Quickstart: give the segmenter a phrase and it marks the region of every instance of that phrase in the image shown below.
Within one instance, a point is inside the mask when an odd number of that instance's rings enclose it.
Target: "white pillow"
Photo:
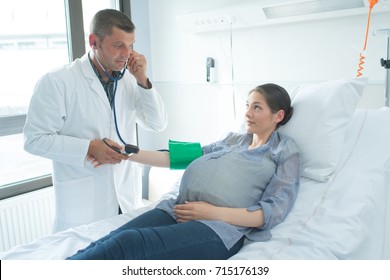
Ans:
[[[327,181],[332,173],[334,172],[338,163],[345,134],[345,128],[351,117],[363,92],[364,87],[367,81],[367,78],[356,78],[347,80],[344,79],[303,85],[296,87],[290,94],[294,110],[293,115],[289,122],[278,130],[294,138],[300,148],[302,157],[302,175],[309,178],[320,181]]]

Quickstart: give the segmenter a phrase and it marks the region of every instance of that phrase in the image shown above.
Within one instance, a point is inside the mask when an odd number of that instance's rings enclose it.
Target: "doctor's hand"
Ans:
[[[144,55],[140,54],[133,50],[128,60],[127,64],[127,68],[132,75],[136,78],[138,84],[139,84],[145,88],[149,88],[149,84],[147,74],[146,67],[147,69],[147,63],[146,59]]]
[[[119,163],[123,160],[127,160],[128,156],[120,154],[109,147],[100,139],[96,139],[91,141],[89,147],[87,156],[87,160],[91,162],[94,167],[98,167],[104,164],[115,164]],[[115,142],[110,140],[110,144],[115,147],[119,148],[122,151],[123,147]]]

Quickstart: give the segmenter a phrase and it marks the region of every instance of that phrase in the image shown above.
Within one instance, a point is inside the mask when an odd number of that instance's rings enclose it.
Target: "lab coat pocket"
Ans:
[[[56,206],[58,222],[73,225],[89,223],[93,220],[94,206],[94,194],[93,190],[94,184],[94,178],[91,176],[84,177],[60,182],[55,182],[56,202]]]

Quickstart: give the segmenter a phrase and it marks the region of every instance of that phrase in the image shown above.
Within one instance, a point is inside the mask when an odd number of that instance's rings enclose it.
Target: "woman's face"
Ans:
[[[262,94],[256,91],[252,91],[248,97],[246,106],[247,108],[245,116],[246,118],[247,132],[251,134],[265,135],[272,133],[276,129],[277,123],[281,121],[285,115],[283,110],[273,113],[267,103],[266,100]]]

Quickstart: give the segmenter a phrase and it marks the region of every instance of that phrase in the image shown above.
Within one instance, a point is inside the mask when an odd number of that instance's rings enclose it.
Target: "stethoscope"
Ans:
[[[99,65],[102,69],[106,75],[110,80],[114,82],[113,97],[111,101],[112,105],[113,114],[114,116],[114,120],[116,132],[121,142],[125,145],[126,145],[126,143],[123,139],[120,133],[118,128],[116,112],[115,101],[116,94],[118,81],[122,79],[124,76],[125,72],[127,68],[127,61],[126,61],[123,69],[117,77],[113,77],[113,76],[109,74],[100,62],[95,53],[94,56]]]

